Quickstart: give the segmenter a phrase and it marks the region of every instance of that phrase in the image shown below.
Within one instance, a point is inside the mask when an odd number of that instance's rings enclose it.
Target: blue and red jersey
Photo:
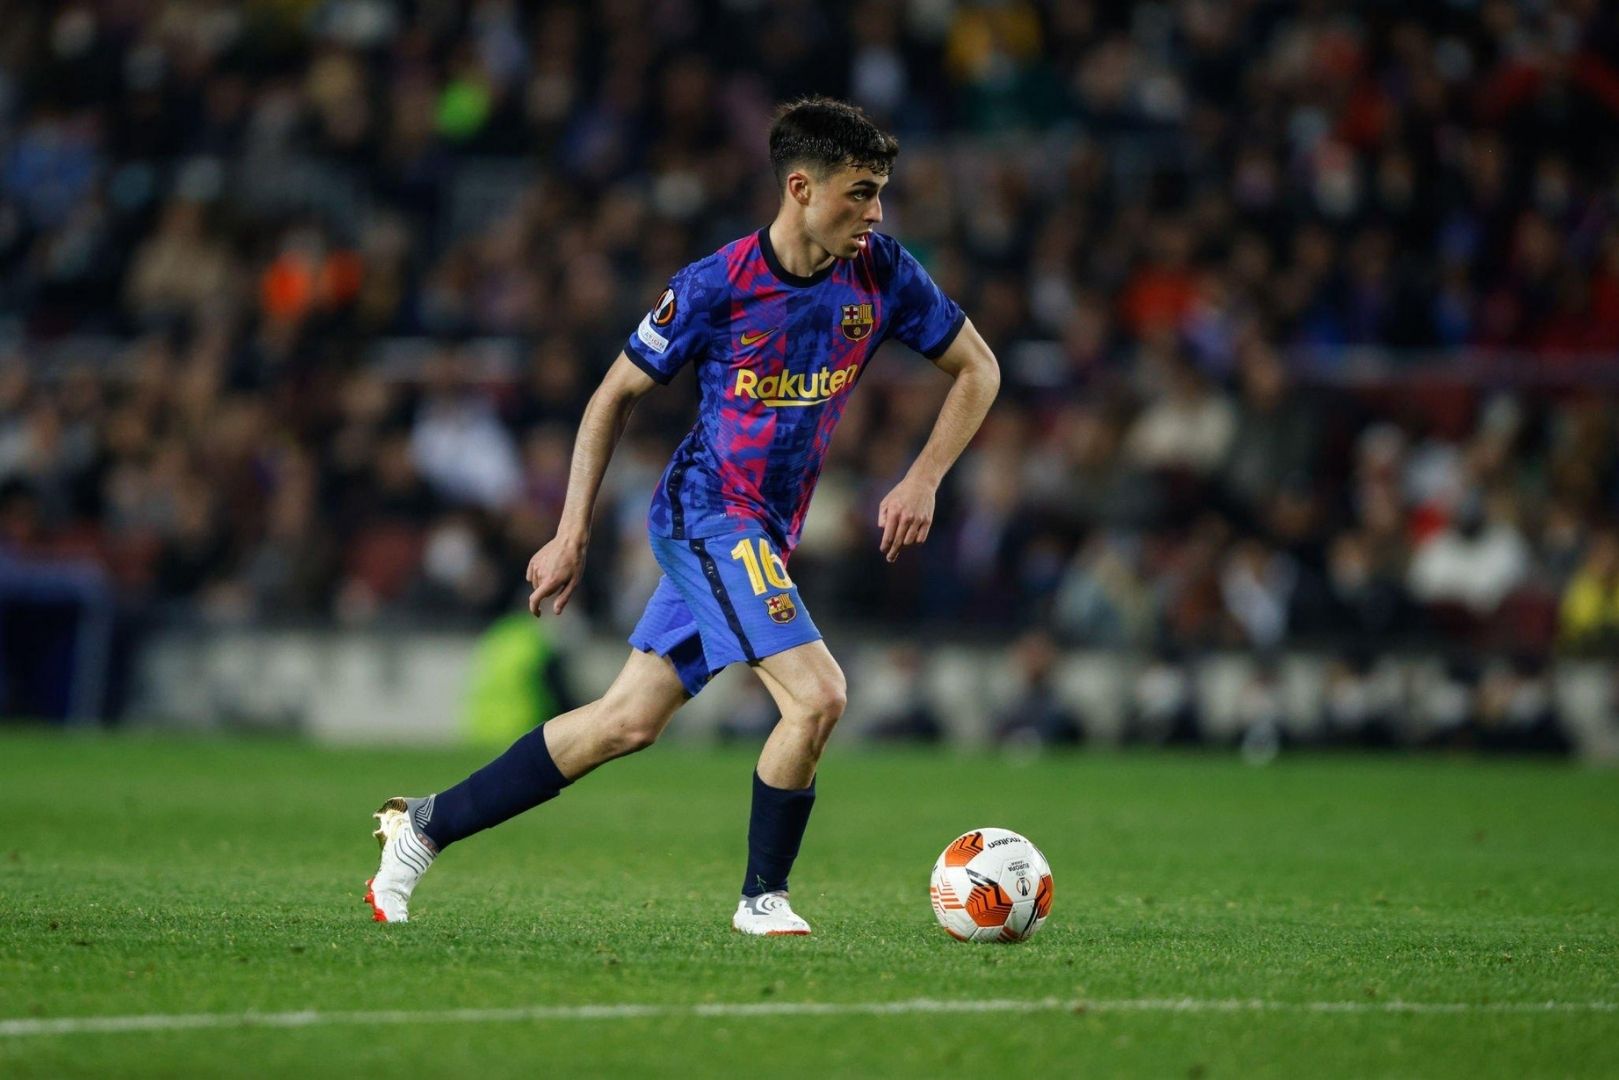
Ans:
[[[785,272],[762,229],[679,271],[626,344],[626,355],[656,381],[667,384],[684,365],[694,363],[701,392],[698,420],[676,450],[653,495],[648,529],[671,539],[702,539],[762,527],[786,556],[795,546],[834,431],[850,394],[882,341],[892,337],[931,359],[940,356],[958,335],[966,316],[897,241],[875,232],[854,259],[838,260],[809,278]]]

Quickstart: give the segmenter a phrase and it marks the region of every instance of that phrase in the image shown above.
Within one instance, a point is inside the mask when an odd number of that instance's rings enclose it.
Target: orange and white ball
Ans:
[[[933,909],[942,927],[957,940],[980,942],[1017,942],[1027,940],[1043,925],[1051,909],[1053,883],[1050,867],[1042,853],[1023,836],[1006,829],[984,828],[961,835],[944,850],[932,869],[930,895]]]

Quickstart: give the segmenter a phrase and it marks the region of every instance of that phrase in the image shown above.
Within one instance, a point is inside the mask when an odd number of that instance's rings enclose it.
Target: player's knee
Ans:
[[[662,727],[644,722],[640,722],[627,725],[620,729],[619,740],[622,752],[627,754],[643,750],[653,745],[661,733]]]
[[[822,738],[828,735],[842,716],[847,706],[847,687],[841,672],[833,672],[818,682],[806,700],[807,719],[812,723]]]
[[[600,726],[601,739],[608,754],[615,757],[633,753],[648,748],[656,741],[664,727],[664,718],[642,712],[608,707],[602,710]]]
[[[836,723],[843,715],[847,706],[847,686],[840,676],[834,685],[828,687],[822,698],[821,707],[821,714],[826,718],[828,727]]]

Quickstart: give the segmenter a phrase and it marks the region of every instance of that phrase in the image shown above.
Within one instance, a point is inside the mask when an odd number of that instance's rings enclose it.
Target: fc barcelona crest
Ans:
[[[863,340],[871,333],[874,323],[873,305],[869,303],[862,304],[850,304],[842,306],[841,328],[845,337],[853,341]]]
[[[791,595],[787,593],[781,593],[766,599],[767,611],[771,619],[778,624],[785,624],[791,622],[796,616],[796,607],[793,602]]]

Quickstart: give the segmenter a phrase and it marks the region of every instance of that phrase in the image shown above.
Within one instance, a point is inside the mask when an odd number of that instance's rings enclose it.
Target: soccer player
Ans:
[[[544,723],[456,786],[424,798],[390,798],[377,813],[381,861],[366,896],[377,921],[406,921],[410,896],[421,876],[446,847],[547,801],[600,764],[652,745],[681,705],[732,662],[747,662],[772,696],[782,715],[763,747],[754,778],[747,865],[732,927],[753,935],[808,934],[811,927],[788,904],[788,879],[813,805],[818,758],[845,706],[845,679],[786,571],[835,427],[880,343],[892,337],[928,357],[954,380],[928,440],[910,469],[879,505],[880,549],[888,561],[929,536],[938,484],[982,423],[1000,385],[996,359],[962,311],[898,243],[874,230],[898,144],[853,106],[817,96],[781,108],[770,129],[769,149],[782,199],[774,222],[678,272],[634,332],[583,411],[558,533],[527,565],[530,613],[562,612],[580,581],[596,497],[611,455],[637,399],[692,364],[702,394],[698,420],[674,453],[653,494],[648,523],[651,546],[664,574],[629,640],[633,651],[602,698]]]

